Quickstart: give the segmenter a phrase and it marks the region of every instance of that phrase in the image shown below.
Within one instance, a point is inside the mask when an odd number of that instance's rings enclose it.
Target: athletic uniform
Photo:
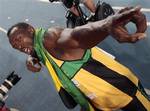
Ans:
[[[61,71],[66,75],[68,79],[72,81],[75,85],[86,97],[89,102],[94,106],[95,110],[96,111],[104,110],[105,111],[110,111],[118,109],[122,109],[126,111],[150,111],[150,102],[146,93],[145,92],[138,79],[130,70],[116,61],[96,47],[93,48],[85,51],[85,53],[81,60],[67,61],[63,61],[56,58],[50,55],[51,59],[56,63]],[[71,101],[74,105],[72,106],[75,106],[75,102],[72,102],[72,97],[70,97],[66,91],[62,96],[63,102],[65,102],[69,103]],[[58,91],[60,92],[64,92],[65,91]]]

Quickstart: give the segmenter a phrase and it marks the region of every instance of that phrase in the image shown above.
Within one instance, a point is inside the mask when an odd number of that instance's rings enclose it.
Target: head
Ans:
[[[34,46],[33,40],[34,42],[34,32],[35,32],[34,28],[30,25],[26,23],[18,23],[14,25],[8,30],[7,34],[9,41],[13,48],[14,48],[29,55],[33,55],[32,54],[34,51],[33,44]]]

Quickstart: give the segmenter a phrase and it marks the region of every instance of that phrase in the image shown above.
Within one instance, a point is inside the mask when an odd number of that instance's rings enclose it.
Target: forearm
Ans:
[[[78,41],[82,43],[84,43],[85,40],[90,42],[85,42],[88,43],[88,47],[90,43],[91,46],[98,44],[100,42],[110,34],[111,34],[113,30],[111,30],[117,26],[119,26],[126,21],[130,21],[131,17],[132,19],[133,14],[134,14],[139,10],[141,9],[139,7],[135,7],[135,8],[125,11],[121,13],[117,13],[114,15],[110,16],[103,20],[91,23],[78,27],[74,28],[72,32],[72,36]],[[91,43],[92,41],[92,45]],[[80,39],[81,38],[83,39]]]
[[[66,47],[70,47],[81,48],[86,49],[91,48],[95,46],[103,40],[108,36],[111,29],[112,24],[110,20],[110,18],[107,19],[95,22],[88,23],[88,24],[76,27],[73,29],[64,29],[60,35],[60,37],[58,41],[59,44],[61,44],[61,46]]]
[[[94,23],[89,23],[85,25],[78,27],[74,28],[71,33],[71,36],[80,44],[82,48],[90,48],[96,45],[106,38],[109,34],[106,27],[107,27],[107,24],[105,20],[101,20],[103,21],[92,22]]]

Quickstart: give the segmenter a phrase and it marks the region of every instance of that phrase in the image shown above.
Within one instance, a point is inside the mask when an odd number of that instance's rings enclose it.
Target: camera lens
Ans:
[[[15,75],[14,70],[12,73],[8,75],[4,82],[1,84],[0,89],[0,100],[4,100],[9,90],[22,78],[20,77],[16,74]]]

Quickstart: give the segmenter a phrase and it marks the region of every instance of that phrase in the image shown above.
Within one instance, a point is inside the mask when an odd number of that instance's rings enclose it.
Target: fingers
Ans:
[[[33,72],[39,72],[41,70],[42,66],[39,62],[37,58],[32,58],[34,57],[29,56],[26,62],[27,69]]]
[[[144,33],[145,32],[147,28],[147,24],[146,17],[142,12],[140,12],[141,7],[138,6],[134,8],[132,7],[127,7],[121,10],[120,9],[120,14],[123,16],[121,17],[116,21],[115,22],[116,25],[118,21],[118,25],[122,25],[123,26],[130,22],[132,22],[136,25],[137,31],[135,32],[140,33]],[[123,13],[128,13],[127,16]],[[130,13],[131,12],[133,13]]]
[[[124,27],[118,26],[119,27],[114,27],[112,30],[112,34],[111,32],[112,37],[114,37],[118,42],[123,43],[127,42],[130,43],[134,43],[146,37],[146,34],[145,33],[141,33],[129,34],[128,32]]]
[[[139,12],[141,8],[142,7],[137,6],[136,7],[132,7],[134,8],[130,7],[128,9],[128,7],[124,9],[121,10],[121,12],[116,14],[112,16],[112,19],[113,25],[119,25],[123,22],[126,21],[130,21],[132,19],[133,15],[138,14],[136,13],[140,13]]]
[[[132,12],[134,13],[137,12],[137,13],[141,10],[141,6],[136,6],[134,7],[130,7],[129,9],[129,13],[133,13]]]
[[[144,33],[146,31],[147,27],[147,22],[146,17],[143,13],[139,12],[139,13],[134,15],[131,20],[136,26],[137,27],[137,31],[135,32],[140,33]]]
[[[121,13],[128,10],[132,9],[134,7],[126,7],[120,10],[119,11],[118,13]]]
[[[127,7],[119,11],[119,13],[118,13],[111,18],[113,18],[112,23],[113,21],[112,25],[111,34],[118,42],[123,43],[123,42],[134,43],[146,37],[146,34],[144,32],[146,31],[147,27],[146,19],[145,15],[141,12],[140,13],[141,7],[139,6],[135,6],[137,7]],[[137,29],[136,33],[132,34],[129,34],[126,28],[125,29],[125,25],[130,22],[132,21],[136,25]],[[109,19],[111,19],[110,17]]]
[[[136,39],[139,40],[143,39],[147,36],[146,35],[145,33],[134,33],[136,34],[132,34],[131,37],[136,40]]]
[[[119,27],[114,27],[112,30],[111,34],[113,38],[114,38],[119,42],[121,43],[129,41],[128,40],[128,32],[124,27],[118,26]]]
[[[146,36],[146,34],[144,33],[134,33],[136,34],[132,34],[127,37],[129,38],[128,41],[130,43],[134,43],[140,40],[145,38]]]
[[[29,62],[26,62],[27,69],[33,72],[39,72],[41,69],[41,65],[39,64],[33,65]]]

